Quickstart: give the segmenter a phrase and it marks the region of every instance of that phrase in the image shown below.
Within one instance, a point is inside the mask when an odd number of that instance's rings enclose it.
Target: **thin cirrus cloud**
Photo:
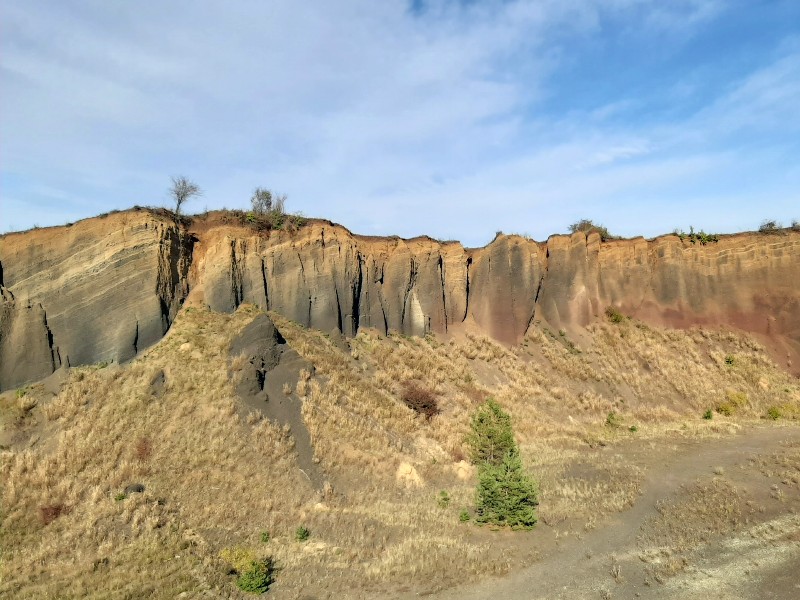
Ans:
[[[754,227],[764,218],[800,219],[800,121],[800,8],[791,1],[775,1],[752,8],[748,2],[625,0],[368,2],[211,2],[111,3],[89,1],[5,3],[0,10],[0,231],[61,223],[136,204],[165,204],[169,175],[184,174],[197,181],[206,192],[187,209],[244,208],[252,188],[261,184],[289,193],[289,208],[340,222],[355,231],[372,234],[429,235],[483,245],[498,229],[543,238],[581,217],[596,219],[622,235],[654,235],[690,225],[720,232]]]

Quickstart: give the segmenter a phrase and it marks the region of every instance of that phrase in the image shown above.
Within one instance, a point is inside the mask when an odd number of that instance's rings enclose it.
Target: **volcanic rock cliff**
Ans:
[[[231,311],[244,302],[251,302],[310,327],[352,335],[364,327],[407,334],[481,332],[508,343],[519,342],[535,319],[558,329],[576,330],[602,315],[608,305],[651,324],[681,327],[697,324],[740,328],[762,339],[781,363],[797,374],[800,354],[800,233],[789,231],[772,234],[736,234],[702,246],[674,236],[602,242],[597,234],[552,237],[545,243],[502,234],[484,248],[468,249],[455,242],[440,242],[424,237],[409,240],[358,236],[330,222],[313,220],[296,232],[259,233],[230,214],[214,213],[185,224],[156,211],[134,210],[86,220],[72,225],[0,236],[0,391],[47,376],[60,366],[126,360],[164,335],[184,300],[206,304],[217,311]]]

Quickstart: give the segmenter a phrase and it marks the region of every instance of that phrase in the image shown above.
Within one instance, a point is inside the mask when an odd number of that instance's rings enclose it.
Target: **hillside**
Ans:
[[[230,213],[215,213],[189,222],[142,209],[0,238],[0,280],[4,300],[0,323],[0,550],[0,596],[18,598],[248,598],[235,584],[241,561],[271,557],[277,570],[268,597],[281,598],[612,598],[719,598],[792,597],[800,561],[800,384],[794,374],[798,335],[798,233],[738,234],[704,246],[674,237],[601,242],[596,235],[554,236],[542,244],[517,236],[500,236],[485,248],[467,249],[454,242],[361,237],[325,221],[311,221],[295,231],[259,232]],[[530,532],[475,525],[476,472],[465,440],[475,409],[491,396],[510,414],[525,469],[538,482],[538,524]],[[426,415],[419,398],[437,407]]]
[[[634,505],[651,470],[678,449],[770,424],[776,444],[800,410],[800,385],[772,363],[760,345],[736,334],[696,329],[686,332],[657,329],[627,320],[589,325],[581,350],[566,336],[536,325],[518,346],[510,350],[482,335],[449,342],[363,331],[350,341],[310,329],[270,312],[282,336],[254,351],[247,343],[247,329],[265,318],[257,307],[246,304],[230,315],[189,306],[179,311],[166,337],[126,365],[96,365],[60,371],[46,382],[2,395],[3,553],[1,592],[14,598],[67,597],[107,598],[244,597],[234,586],[225,550],[273,555],[280,570],[271,594],[278,598],[403,596],[432,591],[520,568],[599,528]],[[465,436],[473,408],[491,394],[511,413],[526,465],[536,477],[541,491],[540,524],[532,533],[497,532],[459,521],[459,513],[473,504],[474,469],[466,460]],[[764,491],[775,481],[783,495],[761,512],[744,490],[738,491],[737,516],[731,522],[727,503],[704,507],[704,539],[676,545],[675,556],[694,562],[691,552],[714,542],[715,535],[743,529],[799,507],[796,444],[756,481]],[[442,413],[427,421],[401,401],[408,381],[434,394]],[[246,384],[257,355],[275,357],[265,375],[267,395],[252,394]],[[307,543],[294,541],[294,531],[301,524],[312,532]],[[655,563],[650,577],[667,577]],[[438,499],[444,489],[451,500],[443,507]],[[710,498],[701,494],[694,500],[704,506]],[[144,492],[124,492],[138,483]]]

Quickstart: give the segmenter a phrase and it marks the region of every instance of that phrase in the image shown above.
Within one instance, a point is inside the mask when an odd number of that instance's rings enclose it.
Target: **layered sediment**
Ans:
[[[75,225],[6,235],[0,238],[0,390],[48,375],[61,365],[126,360],[164,335],[182,302],[188,299],[227,313],[246,301],[277,312],[306,326],[353,335],[363,327],[412,335],[480,332],[507,343],[518,343],[535,320],[566,330],[585,326],[602,315],[608,305],[648,323],[676,327],[699,325],[734,327],[760,336],[784,366],[797,373],[800,349],[800,232],[786,231],[768,235],[751,233],[722,236],[718,242],[703,245],[670,235],[651,240],[641,238],[602,242],[597,234],[550,237],[544,244],[523,237],[500,235],[484,248],[469,249],[456,242],[440,242],[426,237],[412,239],[363,237],[330,222],[313,220],[296,232],[258,232],[229,215],[215,213],[186,225],[162,214],[141,210],[88,219]]]

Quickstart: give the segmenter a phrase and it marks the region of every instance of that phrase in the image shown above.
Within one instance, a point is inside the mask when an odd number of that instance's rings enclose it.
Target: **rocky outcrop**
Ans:
[[[674,327],[727,325],[759,335],[781,363],[798,373],[800,350],[800,234],[791,230],[769,235],[749,233],[721,237],[719,241],[704,245],[671,235],[651,240],[642,238],[602,242],[597,234],[554,236],[543,244],[518,236],[499,236],[485,248],[467,249],[454,242],[443,243],[430,239],[371,238],[354,235],[340,226],[316,220],[294,235],[281,232],[264,237],[242,227],[222,226],[200,230],[192,278],[197,299],[216,310],[230,311],[244,301],[274,310],[306,326],[353,335],[362,326],[407,334],[446,333],[463,329],[482,332],[507,343],[519,342],[535,318],[557,329],[583,327],[603,314],[608,305],[648,323]]]
[[[48,375],[62,364],[73,365],[126,360],[163,337],[188,291],[187,274],[191,256],[192,239],[179,223],[146,211],[119,213],[80,222],[72,226],[29,231],[0,237],[0,262],[2,266],[2,305],[0,315],[0,389],[8,389]]]
[[[7,388],[47,374],[62,363],[83,364],[106,360],[126,360],[163,335],[184,298],[229,312],[249,301],[310,327],[352,335],[364,327],[410,335],[480,331],[506,343],[518,343],[535,319],[558,329],[580,328],[600,316],[610,304],[624,313],[650,323],[669,326],[724,325],[752,332],[768,343],[781,363],[798,373],[800,341],[800,232],[722,236],[719,242],[701,245],[670,235],[653,240],[637,239],[602,242],[597,234],[552,237],[545,243],[502,234],[484,248],[468,249],[455,242],[440,242],[424,237],[409,240],[358,236],[335,224],[314,220],[297,232],[260,233],[228,215],[213,213],[187,227],[149,211],[133,211],[85,221],[72,226],[5,235],[0,238],[0,285],[4,289],[0,321],[0,388]]]

